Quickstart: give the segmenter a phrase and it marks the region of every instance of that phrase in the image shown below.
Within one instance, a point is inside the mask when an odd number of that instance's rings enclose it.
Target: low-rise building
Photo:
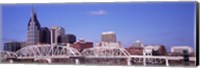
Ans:
[[[175,46],[171,48],[171,55],[174,56],[183,56],[184,52],[183,54],[184,50],[186,50],[188,52],[189,56],[194,56],[194,53],[192,47],[186,46]]]
[[[79,41],[74,43],[73,47],[79,51],[80,52],[81,52],[85,49],[88,48],[92,48],[93,46],[93,42],[86,42],[82,39],[80,40]]]
[[[129,48],[124,48],[132,55],[143,55],[143,47],[127,47]]]
[[[148,45],[144,47],[144,55],[167,55],[167,53],[166,48],[162,45]]]
[[[13,41],[11,42],[6,42],[4,45],[4,51],[8,51],[15,52],[21,48],[20,42]]]
[[[119,48],[122,47],[120,42],[100,42],[102,43],[97,43],[96,46],[99,47],[115,47]]]

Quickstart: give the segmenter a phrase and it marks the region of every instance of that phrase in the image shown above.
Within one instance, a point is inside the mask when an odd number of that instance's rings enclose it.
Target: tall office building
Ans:
[[[40,43],[43,44],[50,44],[51,40],[50,42],[51,37],[50,39],[51,36],[50,35],[50,30],[46,27],[42,27],[40,30]]]
[[[40,38],[39,34],[40,36],[40,24],[37,18],[36,12],[35,11],[33,7],[32,10],[32,15],[28,23],[28,45],[34,45],[38,43],[39,43],[40,39],[39,36]]]
[[[63,27],[57,26],[55,26],[51,28],[50,31],[51,35],[50,33],[51,37],[51,44],[65,43],[65,36],[64,38],[65,34],[65,31]]]
[[[109,42],[107,43],[113,42],[117,42],[116,38],[116,34],[113,32],[103,32],[102,35],[101,40],[102,38],[102,42]]]
[[[65,35],[66,44],[67,43],[74,44],[76,41],[76,36],[72,34],[69,34]]]

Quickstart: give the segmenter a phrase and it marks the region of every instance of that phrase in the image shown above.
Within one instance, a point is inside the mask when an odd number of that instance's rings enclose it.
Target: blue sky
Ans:
[[[116,32],[117,40],[122,42],[123,46],[126,47],[130,46],[133,42],[137,40],[141,40],[145,44],[161,44],[165,45],[168,50],[173,46],[186,45],[190,46],[194,48],[194,41],[195,11],[195,2],[176,2],[172,3],[168,2],[158,2],[152,3],[154,2],[145,3],[141,2],[139,3],[90,3],[78,4],[80,3],[74,4],[36,4],[34,5],[40,24],[44,27],[61,26],[65,28],[66,34],[69,33],[75,34],[79,38],[83,38],[87,41],[100,42],[101,40],[101,33],[107,31],[112,31]],[[28,21],[31,15],[32,8],[32,4],[26,4],[22,5],[2,5],[3,19],[2,39],[3,43],[9,41],[15,40],[16,41],[23,41],[27,39],[27,27]]]

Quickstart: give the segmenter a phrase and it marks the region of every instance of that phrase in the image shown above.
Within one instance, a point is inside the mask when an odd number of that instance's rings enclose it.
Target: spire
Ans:
[[[36,27],[37,25],[40,29],[40,24],[37,18],[37,17],[34,6],[32,4],[32,8],[31,17],[29,21],[28,26],[30,26],[32,20],[33,22],[33,24],[34,22]]]
[[[32,6],[32,20],[34,20],[35,14],[35,9],[33,5]]]

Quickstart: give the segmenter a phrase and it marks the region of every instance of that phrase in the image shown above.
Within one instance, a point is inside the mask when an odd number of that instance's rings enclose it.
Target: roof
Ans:
[[[32,15],[29,20],[28,25],[29,26],[32,24],[30,23],[35,23],[35,27],[36,26],[40,27],[40,24],[37,18],[37,16],[33,8],[32,10]],[[35,22],[30,22],[33,21]],[[39,28],[38,27],[38,29],[39,29]]]
[[[115,34],[115,32],[111,31],[107,31],[109,32],[105,32],[101,33],[104,35],[105,34]]]

